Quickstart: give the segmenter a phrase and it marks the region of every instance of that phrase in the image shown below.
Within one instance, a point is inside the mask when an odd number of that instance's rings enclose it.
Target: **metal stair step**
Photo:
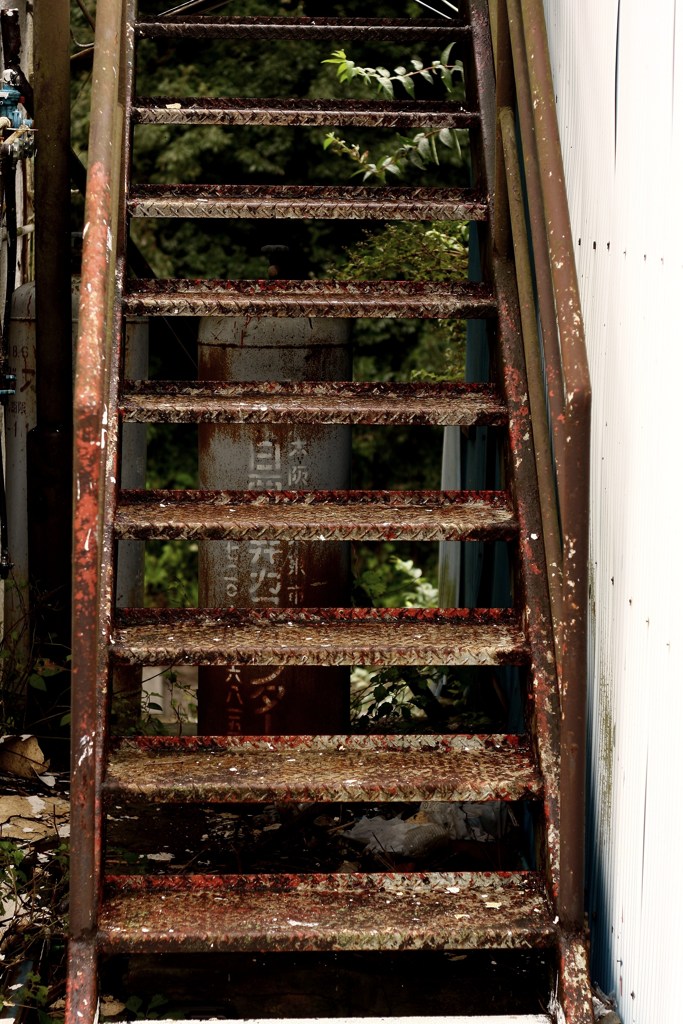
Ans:
[[[360,491],[213,491],[191,490],[125,490],[120,492],[115,519],[117,537],[143,540],[208,539],[363,540],[506,540],[515,536],[516,522],[510,499],[505,492],[428,491],[420,492]]]
[[[488,212],[487,202],[471,189],[343,186],[251,185],[179,185],[142,185],[131,188],[127,207],[133,217],[234,218],[291,218],[409,220],[486,220]]]
[[[474,801],[539,799],[543,785],[527,741],[517,735],[391,736],[355,736],[187,737],[183,738],[155,737],[124,739],[112,755],[103,788],[111,797],[144,797],[154,803],[267,802]]]
[[[123,301],[124,312],[134,315],[237,316],[425,318],[485,318],[495,316],[497,308],[492,288],[468,282],[376,281],[284,280],[229,280],[143,279],[129,282]]]
[[[124,381],[119,409],[125,420],[141,422],[190,422],[335,424],[418,425],[504,425],[507,421],[506,407],[493,385],[449,383],[440,384],[328,382],[266,383],[256,382],[230,384],[220,381],[196,383],[172,381]]]
[[[97,941],[101,953],[172,952],[398,950],[422,949],[443,950],[493,948],[544,948],[552,945],[557,934],[540,878],[531,872],[484,873],[341,874],[337,875],[119,876],[107,878]]]
[[[343,1017],[344,1024],[555,1024],[554,1018],[545,1014],[516,1014],[468,1016],[452,1016],[372,1017]],[[287,1024],[339,1024],[340,1018],[287,1018]],[[211,1020],[229,1019],[232,1024],[273,1024],[273,1018],[220,1018],[212,1017]],[[174,1017],[173,1020],[155,1020],[154,1024],[206,1024],[206,1018],[202,1021]],[[151,1021],[138,1019],[137,1024],[152,1024]]]
[[[452,128],[465,129],[479,125],[479,113],[464,108],[458,103],[415,101],[376,101],[320,99],[237,97],[136,97],[130,114],[135,124],[151,124],[254,126],[307,126],[389,128]]]
[[[135,27],[136,35],[141,38],[175,39],[194,39],[245,38],[253,41],[270,40],[294,40],[299,39],[329,41],[361,39],[365,42],[383,41],[428,44],[435,42],[463,41],[470,38],[470,28],[447,20],[414,19],[413,21],[370,18],[363,20],[347,18],[265,17],[224,17],[209,15],[195,15],[158,18],[138,18]]]
[[[119,663],[157,665],[173,664],[340,665],[478,665],[524,664],[528,661],[528,641],[514,612],[509,609],[476,610],[462,609],[397,609],[357,608],[329,609],[274,608],[233,610],[178,609],[128,609],[117,612],[111,642],[112,657]]]

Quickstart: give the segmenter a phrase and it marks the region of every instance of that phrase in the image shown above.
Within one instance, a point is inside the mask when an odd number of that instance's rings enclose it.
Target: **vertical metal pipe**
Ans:
[[[508,212],[507,183],[500,122],[496,127],[495,181],[495,214],[493,226],[493,240],[494,250],[504,258],[511,256],[512,242]],[[498,0],[497,15],[496,50],[496,110],[500,111],[504,107],[511,107],[514,103],[514,81],[509,29],[506,13],[506,0]]]
[[[545,387],[533,289],[533,281],[524,211],[514,115],[510,106],[501,108],[499,117],[508,183],[509,208],[514,245],[515,263],[533,435],[540,499],[547,572],[556,650],[560,642],[559,631],[563,616],[562,579],[562,555],[555,489],[555,483],[546,407]]]
[[[70,189],[69,166],[70,144],[70,9],[69,0],[37,0],[34,11],[34,42],[37,55],[34,78],[36,111],[35,125],[39,141],[35,157],[36,261],[37,376],[37,407],[39,424],[51,429],[62,428],[71,421],[72,402],[71,395],[72,362],[71,341],[70,262]]]
[[[111,244],[116,244],[118,219],[116,186],[120,148],[119,70],[123,0],[112,0],[99,8],[95,48],[82,271],[82,277],[74,407],[74,566],[72,696],[72,808],[71,831],[74,842],[71,861],[70,936],[76,958],[71,961],[70,991],[79,993],[79,962],[89,971],[94,945],[101,872],[101,799],[97,782],[97,762],[101,757],[100,736],[101,732],[102,648],[100,613],[100,583],[104,554],[101,527],[104,503],[105,468],[103,448],[108,432],[108,362],[112,344],[114,276]],[[75,998],[67,1002],[66,1021],[72,1024],[87,1018]]]
[[[39,0],[34,9],[34,43],[39,58],[35,63],[36,128],[40,141],[37,147],[35,172],[36,353],[36,394],[37,424],[28,437],[29,485],[29,559],[31,579],[34,589],[45,597],[35,627],[38,643],[44,654],[63,664],[70,642],[70,620],[72,452],[71,448],[72,388],[71,294],[70,281],[70,184],[69,175],[70,123],[69,0]]]
[[[520,0],[526,49],[532,56],[529,61],[530,95],[539,160],[543,168],[543,204],[564,378],[563,407],[564,418],[563,443],[556,456],[564,557],[564,616],[561,685],[562,703],[562,779],[561,783],[562,859],[566,902],[562,909],[566,923],[582,928],[584,903],[584,848],[587,651],[586,646],[588,583],[588,542],[590,423],[591,393],[577,275],[575,263],[550,60],[542,0]]]

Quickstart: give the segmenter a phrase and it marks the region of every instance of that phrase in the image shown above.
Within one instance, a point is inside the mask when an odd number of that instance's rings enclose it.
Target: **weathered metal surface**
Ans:
[[[558,935],[559,953],[559,994],[566,1024],[594,1024],[594,1018],[588,954],[586,939],[583,934],[560,930]]]
[[[130,315],[237,316],[308,317],[465,318],[493,317],[497,309],[491,289],[481,284],[408,281],[258,280],[236,281],[209,279],[159,279],[130,281],[124,301],[124,311]]]
[[[101,952],[241,951],[466,949],[546,947],[553,944],[557,934],[537,875],[522,873],[280,875],[117,877],[108,879],[108,890],[102,909],[98,943]]]
[[[535,460],[514,265],[493,252],[490,266],[499,301],[498,338],[501,375],[509,410],[509,445],[507,462],[519,523],[519,555],[517,565],[518,584],[515,599],[523,618],[531,656],[530,691],[533,699],[531,721],[545,785],[545,823],[544,864],[552,897],[557,900],[560,888],[559,809],[559,707],[554,645],[551,622]],[[486,0],[470,0],[476,73],[475,83],[482,116],[481,165],[487,180],[493,182],[496,132],[495,97],[488,88],[493,60],[488,32]]]
[[[132,189],[127,208],[133,217],[238,218],[290,218],[409,220],[485,220],[487,216],[487,203],[472,190],[431,188],[273,185],[141,185]]]
[[[347,543],[314,544],[302,537],[239,538],[239,534],[222,542],[199,542],[199,605],[206,607],[344,606],[351,602],[351,551]],[[351,433],[348,425],[270,424],[253,428],[240,424],[201,423],[198,431],[199,487],[225,490],[348,489],[351,477]],[[319,670],[313,667],[280,667],[275,671],[254,666],[203,666],[198,673],[198,732],[203,733],[311,733],[342,732],[349,728],[349,670],[341,667],[325,671],[326,702],[319,702]],[[228,318],[203,319],[198,332],[198,375],[203,380],[346,380],[352,375],[349,323],[345,320],[312,318]]]
[[[510,501],[504,492],[480,492],[298,491],[129,491],[120,492],[115,526],[119,537],[145,540],[160,539],[240,539],[281,538],[289,540],[499,540],[514,537],[516,524]]]
[[[132,109],[132,117],[137,124],[216,125],[242,126],[246,125],[311,127],[316,126],[340,127],[349,126],[372,128],[444,127],[465,129],[479,125],[479,114],[456,103],[414,101],[406,102],[312,99],[214,98],[163,97],[138,97]]]
[[[97,956],[93,938],[83,941],[72,937],[69,942],[68,951],[68,959],[65,1020],[70,1024],[85,1024],[98,1018],[98,1000]]]
[[[194,39],[241,38],[259,42],[265,40],[289,40],[336,41],[361,39],[365,42],[383,41],[409,43],[425,43],[467,40],[468,28],[457,21],[433,20],[424,17],[413,21],[370,18],[363,20],[338,18],[275,17],[271,18],[253,17],[232,18],[207,15],[190,17],[177,16],[160,19],[140,18],[136,23],[136,34],[142,38],[175,39]]]
[[[222,737],[154,738],[124,740],[112,757],[103,789],[113,797],[143,796],[154,802],[214,802],[421,801],[425,800],[458,801],[521,800],[540,797],[543,786],[528,745],[518,736],[491,735],[483,736],[280,736],[263,739]]]
[[[560,433],[561,443],[555,447],[560,521],[562,525],[564,562],[563,573],[564,609],[561,650],[558,657],[562,723],[561,735],[562,855],[567,900],[563,907],[563,922],[578,929],[582,926],[584,903],[584,847],[586,740],[587,634],[589,536],[589,476],[591,412],[591,388],[562,157],[543,5],[535,0],[522,0],[522,12],[529,63],[529,81],[546,221],[547,248],[557,320],[564,384],[564,399]]]
[[[519,589],[517,600],[523,612],[531,653],[531,681],[533,696],[533,723],[545,784],[545,851],[550,887],[555,899],[560,900],[561,872],[559,841],[560,806],[559,783],[559,739],[560,711],[553,636],[533,446],[530,442],[532,426],[529,414],[528,393],[521,343],[514,270],[511,264],[496,260],[494,264],[500,291],[500,343],[504,366],[503,373],[510,415],[509,437],[511,462],[514,466],[513,485],[520,530]]]
[[[533,441],[535,450],[547,574],[556,652],[558,645],[559,627],[562,617],[562,553],[551,448],[547,417],[546,397],[534,292],[534,283],[528,246],[524,196],[520,176],[514,114],[509,106],[500,110],[499,121],[502,149],[501,155],[507,180],[507,202],[515,259],[515,266],[529,395],[530,414],[533,425]]]
[[[156,665],[181,663],[200,664],[321,665],[477,665],[526,664],[528,644],[514,614],[508,610],[366,609],[292,609],[250,610],[127,610],[119,613],[110,646],[116,662]]]
[[[93,1019],[96,1008],[96,963],[94,943],[101,885],[102,826],[100,782],[103,773],[106,726],[103,713],[106,696],[106,650],[101,638],[108,633],[108,571],[111,567],[111,553],[106,536],[106,473],[111,452],[109,433],[111,388],[118,374],[110,369],[118,347],[117,303],[113,261],[117,240],[117,172],[121,155],[121,125],[118,115],[123,0],[112,0],[98,16],[93,74],[93,109],[89,145],[88,193],[86,199],[79,328],[74,395],[74,481],[72,691],[71,860],[70,864],[69,973],[65,1019],[70,1024]]]
[[[277,740],[145,740],[124,744],[114,756],[107,786],[114,792],[177,800],[422,799],[544,798],[547,835],[541,856],[554,898],[558,895],[558,704],[543,566],[538,556],[539,528],[527,399],[512,272],[508,264],[493,260],[506,391],[510,412],[510,457],[520,534],[521,570],[515,610],[334,609],[123,611],[111,629],[111,503],[94,481],[115,479],[112,444],[100,448],[111,425],[100,397],[117,388],[118,374],[95,345],[90,355],[93,377],[82,385],[94,402],[82,409],[81,459],[88,467],[78,482],[96,494],[77,495],[77,532],[88,602],[95,603],[96,565],[103,563],[99,594],[107,609],[84,619],[78,670],[90,690],[85,712],[76,700],[77,736],[98,736],[98,743],[77,751],[75,800],[89,803],[85,815],[76,808],[75,827],[85,829],[87,851],[74,872],[75,935],[74,954],[67,1019],[70,1024],[89,1016],[94,992],[93,927],[99,866],[100,762],[107,738],[102,719],[105,636],[114,662],[133,664],[531,664],[533,753],[515,737],[285,737]],[[412,875],[388,876],[260,876],[113,879],[102,909],[98,943],[102,952],[244,950],[431,949],[555,945],[559,935],[540,875]],[[469,0],[475,61],[467,70],[468,105],[252,99],[142,99],[127,111],[138,123],[257,124],[471,127],[475,177],[482,187],[473,207],[456,192],[356,190],[338,189],[142,186],[130,200],[129,212],[144,216],[434,217],[487,215],[481,199],[493,184],[492,67],[484,0]],[[486,386],[342,384],[215,384],[172,382],[126,382],[118,403],[125,418],[142,422],[255,423],[502,424],[505,412],[494,389]],[[491,287],[410,282],[278,282],[171,281],[131,283],[126,312],[195,315],[493,317],[497,307]],[[263,536],[259,531],[314,531],[334,539],[343,528],[385,538],[387,528],[422,536],[432,528],[424,505],[404,494],[377,507],[374,496],[346,495],[340,506],[319,494],[244,495],[175,495],[164,509],[154,507],[160,495],[120,497],[119,528],[152,536],[236,536]],[[336,29],[328,22],[265,24],[265,19],[227,23],[213,17],[192,20],[196,39],[227,35],[249,38],[331,38]],[[568,1024],[590,1024],[585,1011],[585,953],[571,936],[560,939],[562,995]],[[98,224],[91,314],[117,333],[105,237]],[[452,501],[443,495],[437,530],[454,529],[458,537],[477,535],[469,496]],[[143,24],[137,34],[172,37],[188,30],[188,19]],[[107,161],[94,193],[108,217],[107,189],[117,187]],[[428,22],[376,29],[413,40]],[[444,19],[431,32],[453,38],[453,25]],[[566,884],[560,874],[559,909],[566,915]],[[348,30],[369,41],[373,31],[354,23]],[[98,32],[116,36],[108,17]],[[505,531],[514,523],[505,500]],[[129,42],[133,32],[133,5],[129,3]],[[114,45],[108,68],[117,66]]]
[[[495,387],[489,384],[450,384],[316,382],[227,384],[221,381],[205,382],[201,385],[185,382],[161,381],[124,381],[119,406],[123,418],[140,422],[231,422],[254,423],[266,422],[349,423],[385,425],[502,425],[507,422],[506,408]]]
[[[518,1014],[475,1016],[469,1015],[465,1016],[455,1015],[442,1016],[382,1017],[356,1017],[344,1016],[344,1024],[554,1024],[554,1019],[545,1014]],[[308,1018],[287,1018],[288,1024],[339,1024],[339,1017],[310,1017]],[[233,1024],[272,1024],[272,1018],[233,1018]],[[155,1024],[204,1024],[198,1020],[183,1019],[181,1021],[159,1020]],[[151,1024],[151,1022],[140,1018],[137,1024]]]

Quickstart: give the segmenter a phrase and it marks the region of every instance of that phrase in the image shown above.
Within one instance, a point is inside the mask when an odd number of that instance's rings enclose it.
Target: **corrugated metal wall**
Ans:
[[[683,363],[683,2],[678,13],[676,0],[545,0],[594,394],[592,489],[592,627],[588,847],[594,976],[605,989],[615,991],[625,1024],[674,1024],[683,1019],[683,899],[679,874],[683,841],[678,784],[682,777],[683,675],[682,659],[683,611],[683,445],[681,437]]]

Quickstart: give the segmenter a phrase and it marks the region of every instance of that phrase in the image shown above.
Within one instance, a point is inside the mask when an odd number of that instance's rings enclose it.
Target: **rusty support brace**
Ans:
[[[584,905],[584,852],[587,648],[586,641],[588,586],[588,539],[590,424],[591,392],[566,190],[552,76],[542,0],[521,0],[526,46],[533,59],[529,61],[529,82],[539,163],[544,169],[542,194],[547,237],[547,247],[558,325],[564,385],[563,398],[562,445],[555,451],[564,557],[563,579],[564,601],[560,679],[562,710],[561,796],[562,806],[562,858],[568,883],[567,902],[562,908],[564,924],[580,929],[583,925]]]
[[[514,76],[510,46],[510,38],[505,6],[506,0],[497,0],[496,67],[496,110],[514,104]],[[500,122],[496,127],[495,190],[497,215],[493,225],[493,248],[502,258],[511,257],[512,243],[509,218],[507,214],[507,192],[508,184],[506,176]]]
[[[513,113],[510,107],[503,107],[499,117],[507,183],[508,204],[514,244],[515,263],[527,376],[541,510],[546,561],[556,652],[559,646],[559,629],[562,619],[562,554],[555,496],[555,484],[546,409],[546,402],[534,297],[532,272],[529,253]]]
[[[527,191],[530,228],[533,250],[537,257],[534,266],[536,281],[538,307],[544,351],[549,411],[555,443],[562,442],[558,430],[562,415],[562,368],[550,271],[547,256],[548,243],[543,207],[541,175],[536,147],[531,95],[529,85],[529,70],[526,46],[522,28],[520,0],[507,0],[509,27],[512,49],[517,97],[517,112],[522,143],[525,183]]]

